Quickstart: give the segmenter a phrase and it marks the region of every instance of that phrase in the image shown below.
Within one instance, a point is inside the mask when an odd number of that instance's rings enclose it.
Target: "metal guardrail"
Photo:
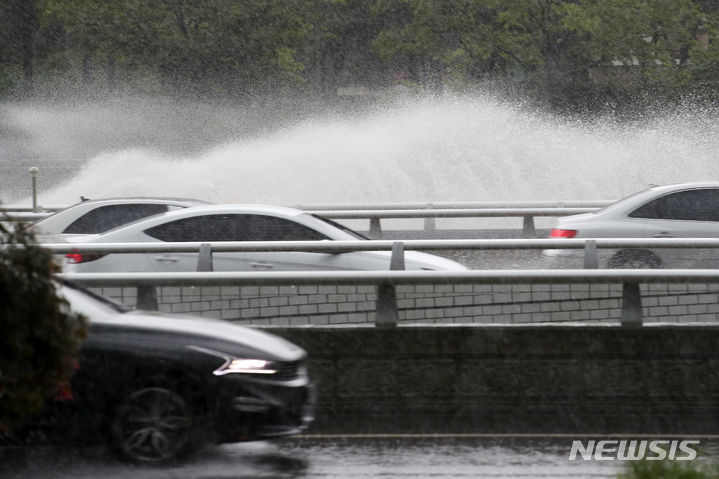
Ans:
[[[412,203],[386,203],[349,205],[345,204],[304,206],[299,208],[330,219],[368,219],[370,236],[381,237],[382,231],[381,220],[424,218],[424,231],[436,231],[435,218],[480,218],[523,217],[522,231],[525,237],[536,237],[534,217],[545,217],[564,216],[591,212],[612,202],[606,201],[590,201],[560,202],[538,201],[536,202],[474,202]],[[0,206],[0,211],[8,215],[10,221],[37,221],[64,207],[58,205],[33,207],[14,205]]]
[[[607,206],[614,200],[573,200],[561,201],[537,200],[535,201],[487,201],[465,202],[397,202],[379,203],[375,202],[365,203],[324,203],[297,205],[292,207],[308,211],[325,210],[345,210],[368,209],[374,210],[411,209],[465,209],[488,208],[595,208]]]
[[[138,286],[138,302],[150,307],[154,301],[154,291],[148,291],[147,286],[216,284],[251,285],[335,284],[373,284],[378,286],[376,325],[396,325],[398,316],[395,285],[399,284],[462,283],[546,283],[623,283],[622,315],[621,324],[626,325],[642,325],[642,315],[640,283],[674,282],[693,283],[719,283],[719,270],[598,270],[596,257],[598,248],[719,248],[719,238],[679,239],[675,238],[645,239],[592,239],[490,240],[429,240],[387,241],[333,241],[180,243],[48,244],[43,246],[55,253],[188,253],[198,252],[198,273],[67,273],[60,277],[91,284]],[[212,252],[300,251],[307,252],[339,253],[357,251],[391,250],[390,270],[404,270],[404,250],[489,249],[584,249],[585,269],[578,270],[458,271],[420,271],[278,272],[249,273],[212,272]]]
[[[5,212],[0,209],[0,221],[25,222],[32,222],[40,220],[50,215],[52,213],[34,212]]]
[[[558,201],[541,200],[537,201],[515,201],[493,202],[488,201],[474,202],[401,202],[379,203],[323,203],[299,205],[292,205],[293,208],[313,212],[323,210],[339,211],[348,210],[416,210],[439,209],[483,209],[506,208],[600,208],[612,204],[612,200],[578,200]],[[0,211],[13,212],[33,212],[33,206],[9,204],[10,205],[0,205]],[[44,212],[52,212],[64,209],[71,205],[38,205],[37,210]]]
[[[534,222],[534,217],[551,217],[572,215],[596,211],[598,208],[567,208],[563,207],[529,208],[479,208],[469,209],[465,208],[429,209],[341,210],[309,210],[315,214],[332,219],[370,219],[369,234],[375,237],[381,237],[382,232],[381,219],[400,219],[425,218],[424,231],[436,231],[434,219],[439,218],[482,218],[519,217],[523,218],[522,232],[525,237],[536,237],[536,230]]]
[[[223,242],[101,243],[50,243],[41,245],[56,254],[63,254],[76,252],[97,253],[166,253],[198,252],[203,245],[207,245],[213,252],[268,252],[272,251],[338,253],[354,251],[389,251],[398,243],[402,244],[404,250],[515,250],[538,249],[542,250],[563,249],[582,249],[590,255],[594,249],[647,248],[719,248],[719,238],[618,238],[548,239],[523,239],[407,240],[400,241],[388,240],[315,241]]]
[[[14,204],[4,205],[0,204],[0,211],[5,212],[33,212],[33,207],[25,205],[12,205]],[[59,211],[66,208],[71,205],[38,205],[34,208],[41,212],[54,212]]]

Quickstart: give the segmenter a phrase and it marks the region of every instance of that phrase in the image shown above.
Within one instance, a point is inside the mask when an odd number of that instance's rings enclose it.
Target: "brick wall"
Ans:
[[[489,323],[516,324],[575,321],[592,322],[617,322],[620,314],[622,285],[540,285],[466,285],[437,284],[432,285],[398,286],[397,295],[400,321],[425,324],[450,324]],[[352,324],[372,324],[375,318],[376,287],[372,286],[312,286],[250,287],[223,286],[219,287],[165,287],[157,289],[160,312],[187,313],[250,324],[286,326]],[[641,285],[643,313],[646,322],[715,322],[719,311],[719,285]],[[133,307],[137,301],[136,288],[103,288],[100,293]]]

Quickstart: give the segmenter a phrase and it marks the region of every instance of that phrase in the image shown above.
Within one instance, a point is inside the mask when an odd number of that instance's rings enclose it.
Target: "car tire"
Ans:
[[[615,269],[655,269],[661,267],[661,262],[659,258],[650,251],[642,250],[621,250],[611,257],[608,261],[608,267]]]
[[[132,391],[117,408],[111,428],[113,446],[122,457],[133,462],[152,463],[166,462],[185,456],[196,447],[193,437],[196,427],[196,423],[190,405],[177,392],[161,387],[148,387]]]

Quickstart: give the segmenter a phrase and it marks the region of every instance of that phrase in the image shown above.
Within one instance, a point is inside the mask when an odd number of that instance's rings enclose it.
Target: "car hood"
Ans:
[[[123,314],[113,315],[105,320],[93,318],[90,336],[108,336],[134,338],[143,342],[172,344],[176,347],[190,346],[219,352],[240,357],[252,357],[276,361],[296,361],[305,357],[305,350],[277,336],[255,329],[241,326],[224,321],[180,315],[169,317],[163,314],[144,311],[131,311]]]

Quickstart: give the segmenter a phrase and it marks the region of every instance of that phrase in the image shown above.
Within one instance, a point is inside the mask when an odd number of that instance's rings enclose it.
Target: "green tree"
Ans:
[[[47,91],[105,91],[121,86],[139,92],[212,94],[240,99],[283,93],[333,95],[339,85],[387,86],[402,80],[435,89],[455,85],[463,87],[490,80],[557,105],[602,103],[607,99],[631,101],[643,91],[664,98],[700,88],[717,96],[719,89],[718,5],[714,0],[245,0],[236,3],[223,0],[127,0],[119,3],[100,0],[0,0],[0,94],[11,89],[31,95],[34,85]]]
[[[573,62],[591,76],[595,86],[607,85],[633,92],[638,88],[651,88],[654,93],[698,87],[702,81],[698,73],[716,67],[719,56],[717,48],[716,13],[704,11],[699,3],[689,0],[608,0],[601,2],[594,0],[581,0],[567,3],[561,6],[562,26],[577,36],[569,52]]]
[[[587,96],[612,88],[632,92],[637,86],[673,90],[695,85],[703,78],[709,79],[719,63],[716,31],[717,15],[706,3],[689,0],[488,0],[484,1],[460,0],[449,2],[438,0],[378,0],[376,10],[384,15],[391,15],[395,20],[375,38],[373,45],[379,56],[388,61],[412,66],[412,78],[419,83],[437,79],[437,72],[473,79],[489,77],[521,83],[526,89],[556,104],[587,101]]]
[[[93,73],[105,77],[112,87],[119,72],[140,71],[155,78],[163,89],[188,89],[200,92],[216,91],[241,95],[253,89],[274,89],[276,83],[297,83],[302,81],[300,73],[305,66],[297,59],[297,50],[309,40],[310,32],[309,19],[303,16],[303,1],[278,2],[267,0],[249,0],[241,2],[228,2],[220,0],[164,0],[113,2],[98,0],[45,0],[42,19],[45,26],[58,25],[75,53],[75,65],[81,60],[84,81],[88,82]],[[100,58],[99,66],[91,69],[92,59]]]
[[[32,415],[42,408],[46,400],[65,388],[73,372],[79,350],[86,328],[84,318],[69,311],[67,302],[57,296],[53,271],[52,254],[35,244],[31,235],[22,230],[10,231],[0,223],[0,332],[0,429],[7,433],[20,426]]]
[[[375,0],[306,0],[299,15],[308,26],[309,38],[298,49],[298,57],[303,64],[302,76],[309,92],[315,95],[332,96],[340,86],[358,85],[381,86],[389,68],[372,51],[371,42],[384,27],[383,18],[372,13]]]
[[[12,88],[17,82],[21,87],[21,93],[25,96],[30,96],[34,93],[35,81],[34,74],[35,44],[39,26],[37,5],[34,1],[18,0],[0,0],[0,66],[4,71],[0,73],[0,92],[4,88]],[[16,78],[7,78],[12,75]]]

